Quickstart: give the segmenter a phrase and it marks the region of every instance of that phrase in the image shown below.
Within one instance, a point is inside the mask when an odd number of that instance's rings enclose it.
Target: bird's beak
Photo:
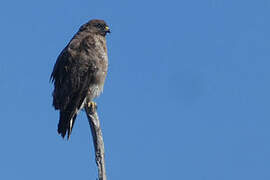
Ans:
[[[106,33],[111,33],[110,29],[107,25],[105,28]]]

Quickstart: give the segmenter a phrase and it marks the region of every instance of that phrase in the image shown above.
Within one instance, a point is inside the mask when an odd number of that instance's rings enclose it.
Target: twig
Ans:
[[[95,148],[95,157],[96,163],[98,167],[98,179],[101,180],[106,180],[105,160],[104,157],[104,145],[103,138],[100,126],[99,118],[98,117],[96,104],[93,102],[89,103],[86,103],[91,105],[87,106],[85,106],[85,110],[88,120],[90,126],[93,139],[93,143]]]

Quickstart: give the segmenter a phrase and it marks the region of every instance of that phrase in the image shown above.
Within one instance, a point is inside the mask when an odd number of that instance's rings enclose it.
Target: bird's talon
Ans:
[[[91,101],[92,102],[88,102],[88,104],[87,104],[89,108],[90,108],[94,110],[98,109],[97,108],[97,104],[95,102]]]
[[[91,103],[93,102],[89,102],[88,101],[87,106],[89,109],[91,107]]]

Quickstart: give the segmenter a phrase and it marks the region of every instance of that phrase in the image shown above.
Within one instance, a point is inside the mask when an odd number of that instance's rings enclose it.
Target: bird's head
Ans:
[[[81,26],[80,31],[84,31],[86,30],[91,32],[94,33],[104,36],[108,33],[110,33],[110,29],[104,20],[94,19],[95,20],[91,20],[87,23]]]

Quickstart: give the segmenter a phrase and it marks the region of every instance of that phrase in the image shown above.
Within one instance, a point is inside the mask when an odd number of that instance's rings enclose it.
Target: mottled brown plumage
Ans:
[[[78,111],[85,105],[86,97],[89,102],[102,93],[108,66],[108,61],[105,35],[110,31],[104,20],[92,20],[81,26],[79,30],[64,49],[62,51],[58,57],[51,75],[51,79],[54,83],[53,100],[53,105],[56,110],[60,110],[60,118],[58,126],[58,133],[64,138],[67,131],[69,139]]]

